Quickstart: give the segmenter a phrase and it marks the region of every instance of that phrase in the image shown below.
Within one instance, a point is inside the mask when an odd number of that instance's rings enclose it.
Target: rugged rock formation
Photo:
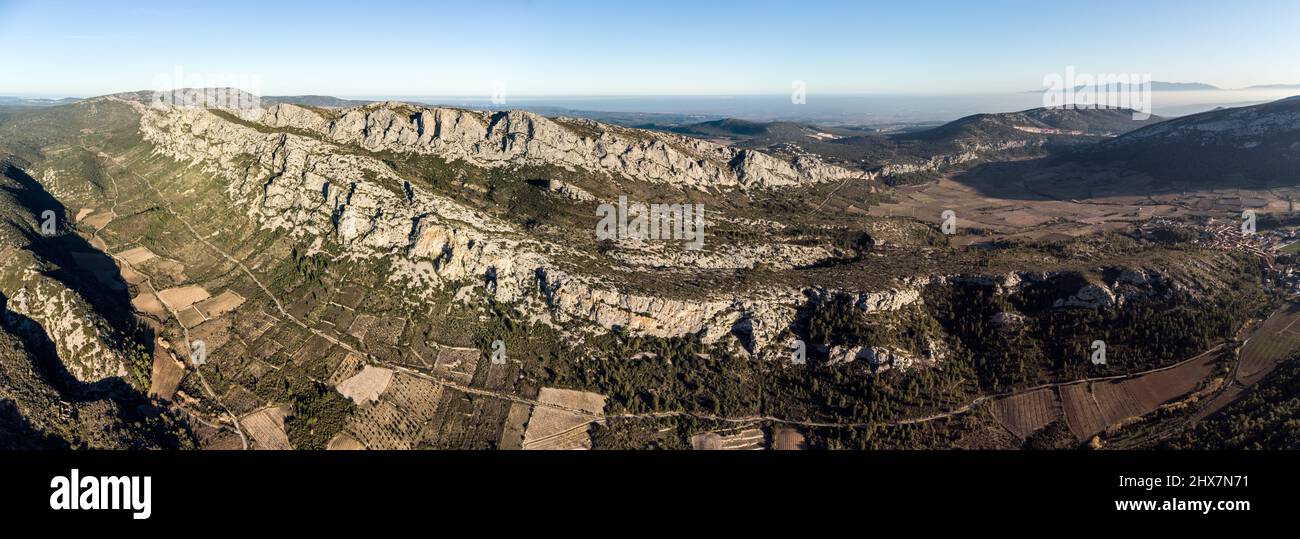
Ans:
[[[84,301],[79,295],[58,283],[27,268],[21,277],[26,285],[21,288],[3,291],[9,299],[4,315],[10,319],[6,322],[18,333],[34,334],[52,343],[58,356],[69,373],[80,382],[97,382],[107,378],[128,376],[123,352],[103,341],[112,332],[107,325]]]
[[[445,108],[427,108],[389,101],[332,114],[288,104],[277,104],[260,113],[246,112],[245,117],[273,127],[289,127],[317,133],[335,142],[353,144],[369,150],[422,153],[483,167],[526,164],[552,165],[698,189],[725,187],[772,187],[867,178],[864,174],[822,163],[815,158],[803,157],[792,163],[751,150],[738,150],[683,136],[622,128],[585,120],[552,120],[530,112],[514,111],[492,113]]]
[[[919,368],[934,367],[942,359],[932,345],[929,357],[918,357],[904,350],[888,347],[869,346],[847,347],[836,347],[831,349],[827,365],[833,366],[862,361],[874,373],[881,373],[894,369],[905,372]]]
[[[987,144],[974,144],[966,146],[962,151],[937,155],[918,162],[892,163],[884,165],[872,172],[871,179],[880,179],[908,174],[927,173],[935,173],[950,169],[1004,152],[1014,150],[1041,147],[1047,143],[1046,139],[1029,141],[1023,140],[1009,141]]]
[[[558,246],[527,239],[510,226],[472,211],[451,200],[411,187],[409,192],[393,187],[402,183],[382,163],[365,156],[337,153],[333,145],[304,136],[265,133],[221,119],[207,110],[192,108],[153,108],[140,106],[142,131],[159,152],[228,178],[227,195],[261,225],[304,240],[327,235],[346,246],[347,257],[364,258],[389,257],[395,260],[394,282],[408,285],[417,296],[435,288],[458,287],[465,283],[488,282],[487,291],[499,301],[528,304],[558,322],[582,322],[606,329],[616,327],[647,334],[664,336],[700,333],[711,342],[728,335],[737,327],[750,327],[746,338],[754,349],[767,346],[776,333],[790,324],[801,296],[796,290],[755,293],[743,298],[678,300],[624,292],[593,277],[577,275],[554,264],[556,254],[580,259],[586,255]]]
[[[1117,296],[1103,283],[1089,283],[1080,288],[1078,292],[1066,298],[1059,299],[1054,303],[1054,307],[1069,307],[1093,309],[1106,308],[1122,303],[1123,297]]]
[[[580,187],[555,179],[544,179],[537,182],[537,184],[548,192],[564,198],[580,202],[591,202],[596,200],[596,197]]]

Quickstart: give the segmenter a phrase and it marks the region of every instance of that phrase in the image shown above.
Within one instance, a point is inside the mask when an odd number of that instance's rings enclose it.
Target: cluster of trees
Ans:
[[[1192,297],[1189,293],[1168,291],[1143,300],[1132,300],[1121,306],[1094,308],[1054,308],[1052,300],[1066,296],[1083,282],[1080,278],[1027,286],[1013,296],[995,295],[991,287],[966,286],[940,287],[927,292],[926,305],[945,330],[958,341],[954,347],[968,354],[982,388],[992,392],[1055,380],[1131,372],[1163,366],[1192,356],[1222,341],[1231,339],[1246,321],[1262,314],[1269,302],[1257,283],[1239,282],[1214,297]],[[1093,342],[1104,341],[1107,352],[1105,365],[1092,364]],[[998,312],[1022,316],[1021,322],[993,321]],[[1252,280],[1249,274],[1238,278]]]
[[[304,378],[296,378],[288,385],[288,394],[292,407],[292,414],[286,419],[285,426],[290,442],[298,449],[318,450],[325,449],[329,441],[343,429],[355,405],[348,399],[324,384]]]
[[[309,284],[322,285],[329,268],[329,259],[321,254],[308,255],[299,250],[299,247],[295,245],[292,249],[291,256],[295,269],[302,278],[304,283]]]
[[[917,172],[912,172],[896,174],[884,177],[882,180],[885,184],[895,187],[913,185],[918,185],[939,179],[943,175],[937,171],[919,171]]]
[[[774,415],[789,418],[841,422],[877,422],[909,417],[925,410],[944,410],[969,400],[967,381],[974,375],[962,364],[907,373],[892,371],[873,375],[857,364],[829,367],[810,365],[796,366],[787,361],[753,359],[721,344],[706,344],[699,335],[664,338],[621,332],[584,336],[581,343],[549,327],[521,323],[522,315],[497,304],[489,310],[492,320],[475,339],[479,347],[488,352],[494,339],[504,341],[509,359],[520,362],[525,383],[587,390],[607,395],[610,413],[642,413],[676,411],[723,416]],[[854,327],[855,335],[884,336],[864,327]],[[847,327],[848,318],[833,323]]]
[[[926,306],[864,316],[849,296],[832,298],[801,313],[798,335],[808,344],[808,365],[793,365],[788,361],[754,359],[723,344],[706,344],[698,334],[664,339],[622,331],[577,337],[546,326],[532,324],[508,306],[496,305],[474,341],[485,351],[496,338],[505,341],[510,359],[518,360],[525,383],[587,390],[607,395],[610,414],[678,411],[725,416],[769,415],[813,421],[879,423],[956,408],[975,396],[1050,381],[1153,368],[1182,360],[1234,335],[1243,323],[1267,304],[1261,290],[1248,271],[1219,294],[1193,297],[1183,292],[1161,290],[1145,299],[1133,299],[1121,306],[1093,309],[1053,308],[1053,301],[1079,289],[1084,277],[1026,285],[1017,294],[995,294],[990,286],[934,286],[925,291]],[[858,363],[827,366],[824,346],[887,346],[923,356],[933,343],[946,350],[941,368],[873,373]],[[894,429],[887,432],[836,435],[823,441],[849,447],[950,443],[952,434],[928,429]],[[1090,362],[1093,340],[1107,342],[1108,365],[1098,367]],[[1024,317],[1011,325],[995,323],[994,315],[1006,312]]]
[[[819,304],[809,306],[802,315],[805,320],[808,342],[829,346],[848,345],[887,345],[911,351],[925,351],[932,340],[942,340],[942,330],[931,317],[918,310],[906,310],[895,313],[879,313],[871,315],[873,319],[868,321],[866,313],[855,304],[855,298],[841,294]]]
[[[1187,243],[1200,238],[1204,235],[1202,231],[1186,226],[1161,226],[1151,230],[1149,236],[1151,240],[1157,243],[1168,245]]]

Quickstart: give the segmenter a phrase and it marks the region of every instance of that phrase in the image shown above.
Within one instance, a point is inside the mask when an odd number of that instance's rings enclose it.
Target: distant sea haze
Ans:
[[[809,91],[806,104],[794,105],[788,95],[679,96],[507,96],[504,104],[493,104],[489,96],[366,96],[365,99],[391,99],[452,106],[489,109],[512,108],[564,109],[582,111],[687,115],[697,115],[703,120],[723,117],[759,121],[790,121],[829,125],[883,125],[901,123],[944,122],[979,113],[1013,112],[1043,106],[1043,96],[1038,93],[899,95],[895,94],[847,95],[820,95]],[[1258,90],[1182,91],[1155,91],[1151,97],[1154,115],[1177,116],[1202,112],[1222,106],[1242,106],[1276,100],[1300,93],[1294,89],[1264,89]]]

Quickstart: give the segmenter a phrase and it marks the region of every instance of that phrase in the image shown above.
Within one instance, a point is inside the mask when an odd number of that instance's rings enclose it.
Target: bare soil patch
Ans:
[[[246,301],[242,296],[230,290],[226,290],[217,296],[199,303],[195,306],[209,319],[217,318],[236,309]]]
[[[151,384],[148,394],[150,398],[169,400],[173,398],[186,370],[184,364],[174,358],[172,354],[164,347],[156,344],[154,348],[152,365]]]
[[[131,303],[135,310],[158,316],[167,316],[167,310],[154,294],[146,292],[140,294],[133,299]]]
[[[146,247],[140,246],[119,253],[115,255],[133,266],[142,264],[156,257],[154,253]]]
[[[158,293],[159,297],[162,301],[173,309],[179,311],[189,307],[198,302],[208,298],[209,294],[203,287],[191,285],[163,290]]]
[[[991,411],[998,422],[1019,438],[1023,439],[1054,421],[1061,416],[1062,412],[1060,400],[1055,389],[1048,388],[1015,395],[994,401],[991,406]]]
[[[292,447],[286,434],[284,420],[289,413],[289,409],[285,406],[266,408],[240,418],[240,422],[252,438],[257,449],[272,450],[290,450]]]
[[[498,445],[501,450],[518,450],[522,449],[524,434],[531,412],[531,407],[525,404],[516,402],[511,404]]]
[[[366,365],[360,372],[338,384],[337,390],[346,397],[358,404],[378,401],[380,395],[388,388],[393,376],[393,370]]]
[[[696,450],[761,450],[766,449],[766,437],[761,428],[754,427],[752,428],[739,428],[703,433],[692,436],[690,440],[692,448]]]
[[[544,449],[550,450],[563,449],[590,449],[592,445],[589,428],[594,416],[601,417],[605,406],[605,397],[596,393],[554,388],[542,388],[539,393],[538,402],[581,411],[587,414],[573,412],[548,406],[535,406],[527,426],[522,447],[527,450]]]
[[[180,323],[187,329],[191,329],[205,322],[206,318],[198,310],[191,306],[178,312],[177,316]]]
[[[110,212],[92,214],[84,219],[78,219],[78,222],[82,223],[94,229],[101,229],[109,224],[114,219],[115,215]]]
[[[345,433],[340,433],[330,440],[327,445],[326,450],[364,450],[365,448],[361,443],[351,436]]]

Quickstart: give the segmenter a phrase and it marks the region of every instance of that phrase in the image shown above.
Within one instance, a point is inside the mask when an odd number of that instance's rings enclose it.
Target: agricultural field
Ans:
[[[953,211],[958,219],[958,235],[953,240],[955,244],[1015,239],[1034,241],[1053,241],[1086,236],[1108,231],[1122,231],[1154,218],[1193,219],[1209,216],[1223,216],[1251,209],[1262,212],[1284,212],[1289,210],[1287,197],[1300,197],[1300,190],[1291,187],[1266,189],[1235,188],[1210,191],[1171,191],[1159,180],[1143,173],[1098,164],[1074,163],[1052,166],[1026,162],[993,165],[946,176],[934,182],[897,187],[890,201],[870,207],[864,214],[879,217],[906,217],[937,223],[942,220],[936,208]]]
[[[1023,440],[1033,433],[1062,417],[1062,404],[1055,388],[1046,388],[1023,393],[994,401],[991,406],[992,412],[1001,425]]]
[[[393,377],[393,370],[366,365],[362,371],[338,384],[337,389],[344,396],[352,400],[358,405],[378,401],[381,395],[388,387]]]
[[[168,347],[157,345],[152,355],[152,363],[151,386],[148,393],[151,398],[166,400],[171,400],[175,394],[185,373],[185,365],[174,357]]]
[[[327,446],[326,450],[364,450],[365,448],[361,443],[351,436],[345,433],[340,433],[333,438]]]
[[[605,405],[605,397],[594,393],[552,388],[542,388],[538,397],[539,404],[534,407],[525,432],[521,448],[529,450],[590,449],[593,445],[588,431],[591,423],[599,420],[603,416]]]
[[[205,320],[209,320],[217,318],[236,309],[245,302],[245,299],[234,292],[230,290],[226,290],[217,296],[199,303],[194,307],[204,316]]]
[[[511,403],[498,445],[499,450],[519,450],[523,448],[523,440],[531,412],[531,406],[521,403]]]
[[[1240,364],[1233,375],[1244,385],[1252,385],[1258,382],[1282,361],[1291,356],[1296,350],[1300,350],[1300,304],[1290,304],[1285,308],[1280,310],[1268,319],[1260,330],[1242,347]]]
[[[209,292],[201,286],[190,285],[165,289],[158,292],[158,299],[162,301],[174,309],[181,310],[189,307],[198,302],[210,298]]]
[[[240,422],[247,430],[257,449],[272,450],[287,450],[292,448],[285,430],[285,418],[290,412],[287,407],[280,406],[268,407],[240,418]]]
[[[1096,435],[1151,414],[1165,405],[1195,393],[1223,372],[1224,365],[1221,351],[1213,351],[1169,367],[1136,376],[1110,380],[1082,381],[1020,393],[997,399],[990,403],[989,410],[999,424],[1018,438],[1024,440],[1045,427],[1063,419],[1076,440],[1082,442]]]
[[[791,450],[804,450],[808,448],[806,438],[798,429],[784,425],[777,425],[771,428],[771,449],[784,451]]]
[[[425,379],[403,373],[385,375],[372,369],[367,377],[359,381],[372,386],[386,377],[391,379],[376,401],[362,400],[359,409],[349,422],[345,432],[364,448],[378,450],[413,449],[423,442],[431,422],[439,408],[444,391],[442,386]]]
[[[115,256],[131,266],[139,266],[157,257],[156,255],[146,247],[139,246],[120,252]]]
[[[761,428],[749,427],[739,427],[732,429],[702,433],[691,437],[691,447],[696,450],[762,450],[767,449],[768,443],[767,436]]]

